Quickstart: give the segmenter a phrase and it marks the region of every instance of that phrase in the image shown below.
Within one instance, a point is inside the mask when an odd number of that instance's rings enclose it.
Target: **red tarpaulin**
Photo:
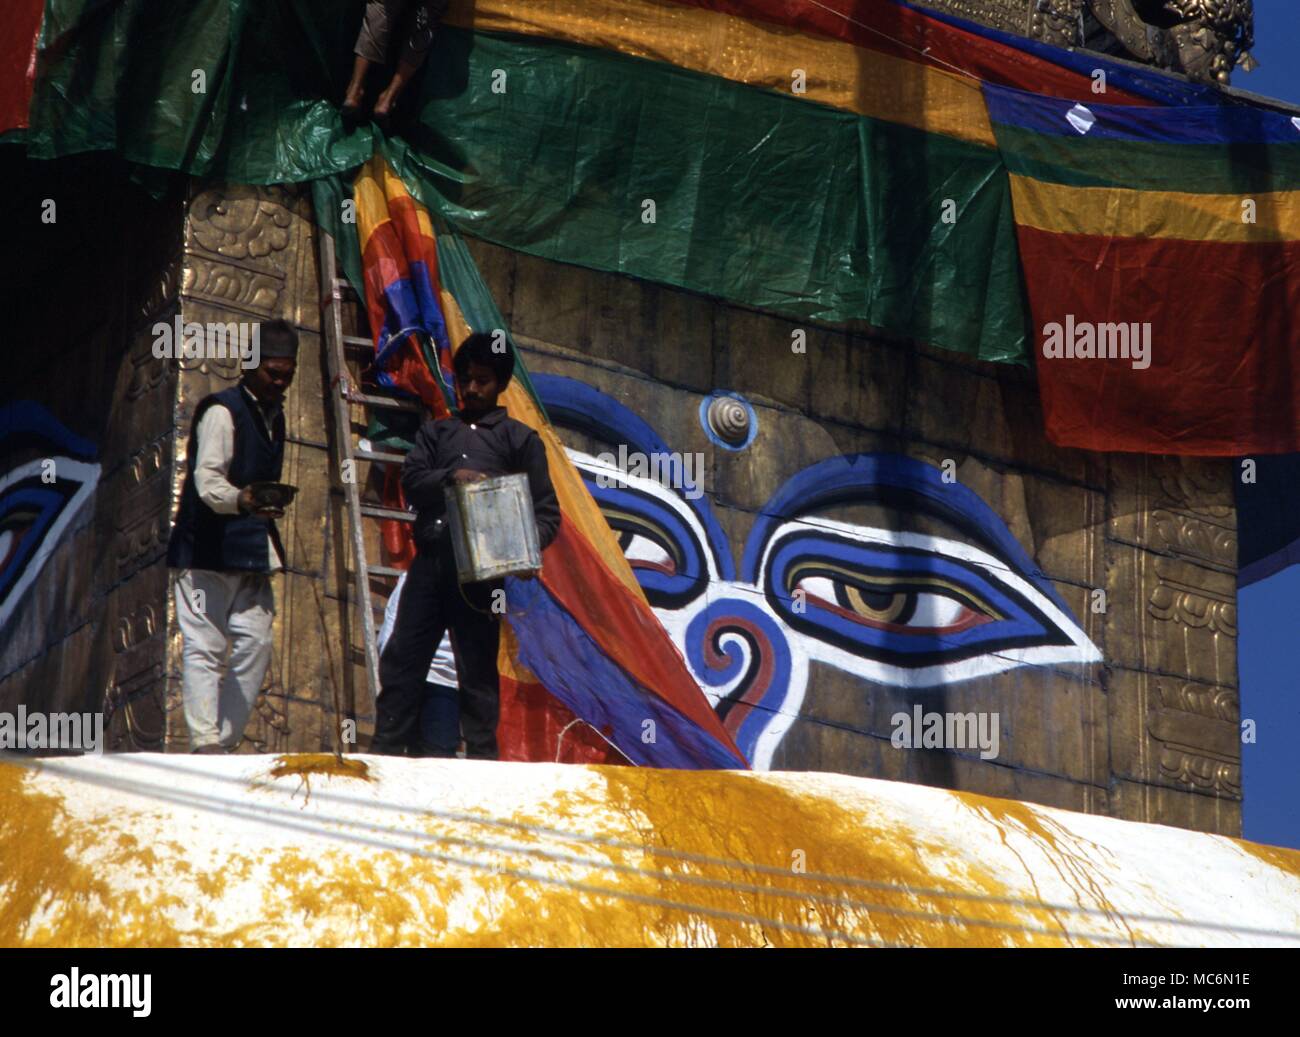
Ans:
[[[0,133],[29,126],[28,114],[36,71],[36,50],[44,8],[43,0],[7,0],[5,14],[6,26],[0,37]]]

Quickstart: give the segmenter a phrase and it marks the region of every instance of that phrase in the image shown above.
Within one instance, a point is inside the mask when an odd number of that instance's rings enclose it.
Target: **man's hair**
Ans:
[[[495,347],[495,336],[485,332],[475,332],[464,340],[454,355],[453,368],[458,379],[466,375],[470,364],[478,364],[492,369],[502,389],[507,385],[512,376],[515,365],[514,353],[508,341],[502,338],[500,352]]]
[[[282,318],[278,318],[262,322],[260,326],[260,343],[261,355],[266,358],[296,358],[298,347],[298,336],[296,330],[290,322]]]

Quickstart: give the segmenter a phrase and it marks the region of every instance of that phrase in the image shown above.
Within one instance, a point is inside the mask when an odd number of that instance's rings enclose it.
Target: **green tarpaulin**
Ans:
[[[798,319],[868,323],[884,330],[990,360],[1025,362],[1028,327],[1005,172],[996,151],[665,65],[560,42],[444,28],[413,92],[420,111],[402,138],[378,142],[418,198],[460,230],[544,258],[669,284]],[[88,150],[114,150],[129,162],[248,184],[326,180],[316,190],[317,201],[341,202],[342,174],[368,159],[376,143],[369,128],[345,135],[335,107],[345,85],[362,5],[356,0],[169,0],[49,0],[28,145],[32,157],[47,158]],[[505,92],[492,90],[497,69],[506,73]]]

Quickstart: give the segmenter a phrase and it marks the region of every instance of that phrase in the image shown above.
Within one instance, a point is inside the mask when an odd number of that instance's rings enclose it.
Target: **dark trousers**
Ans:
[[[401,756],[414,736],[425,694],[426,673],[443,634],[450,628],[459,681],[460,722],[468,758],[496,759],[497,753],[496,730],[499,712],[497,657],[499,641],[498,616],[490,611],[492,591],[502,586],[500,580],[459,586],[450,544],[444,537],[435,553],[418,552],[409,569],[393,630],[380,659],[381,694],[378,701],[376,727],[371,752]]]
[[[457,688],[426,681],[417,723],[414,727],[408,746],[409,756],[456,757],[461,739],[459,693]]]

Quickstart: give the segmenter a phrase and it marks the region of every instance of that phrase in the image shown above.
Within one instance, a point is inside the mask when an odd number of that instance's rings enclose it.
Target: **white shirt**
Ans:
[[[207,408],[196,429],[195,487],[199,497],[208,507],[219,514],[239,514],[238,499],[240,489],[229,482],[227,477],[234,453],[234,422],[232,414],[224,405],[214,404]],[[280,570],[283,566],[273,538],[268,534],[269,573]],[[270,435],[270,427],[260,402],[245,388],[241,387],[259,418]]]
[[[451,687],[458,687],[458,678],[454,656],[448,634],[444,633],[443,637],[431,662],[426,679],[429,683]],[[384,619],[377,637],[379,651],[382,652],[395,624],[400,598],[407,576],[404,571],[399,577],[398,582],[385,607]]]

